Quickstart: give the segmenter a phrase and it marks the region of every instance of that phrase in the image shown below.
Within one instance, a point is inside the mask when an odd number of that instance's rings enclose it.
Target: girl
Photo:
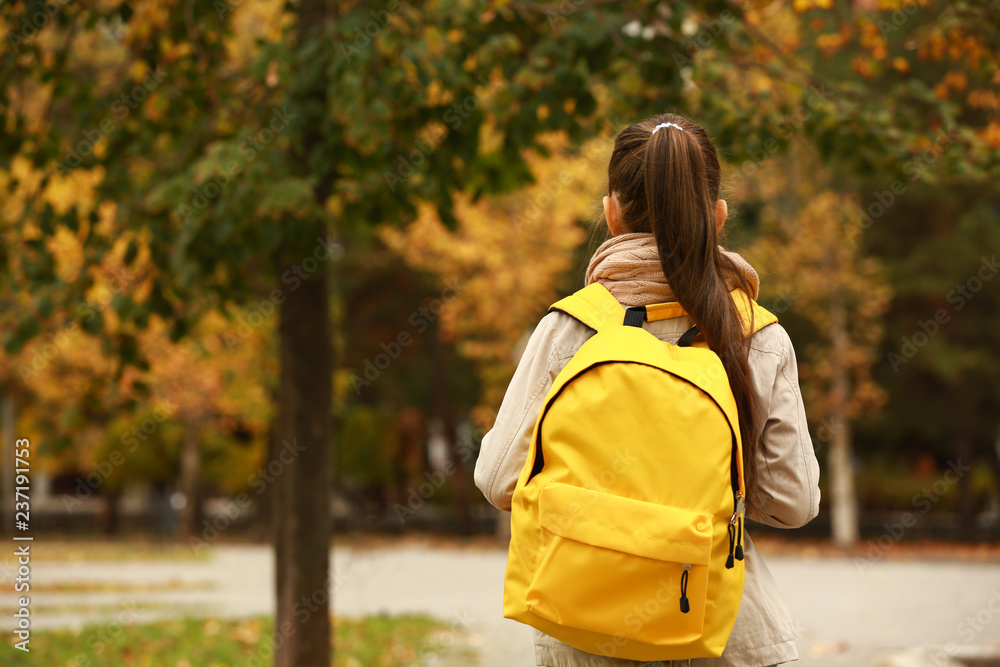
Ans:
[[[730,291],[738,288],[755,300],[760,280],[752,267],[737,254],[720,248],[717,239],[729,209],[720,197],[721,171],[716,149],[704,129],[682,116],[664,114],[633,124],[618,134],[609,165],[609,195],[603,198],[605,218],[612,237],[598,248],[586,272],[586,283],[600,282],[626,307],[678,301],[688,316],[645,323],[643,327],[662,340],[673,344],[696,323],[710,348],[722,358],[739,411],[749,518],[779,528],[799,528],[817,515],[820,497],[818,464],[810,439],[798,383],[795,353],[788,335],[778,323],[766,326],[747,339]],[[593,332],[563,312],[553,311],[542,319],[530,339],[502,403],[493,429],[484,437],[474,481],[493,505],[509,512],[514,487],[529,450],[529,440],[547,391],[558,374]],[[735,624],[722,657],[646,664],[765,667],[798,659],[791,616],[764,562],[745,535],[745,588]],[[639,667],[640,662],[590,655],[535,630],[536,664],[551,667]]]

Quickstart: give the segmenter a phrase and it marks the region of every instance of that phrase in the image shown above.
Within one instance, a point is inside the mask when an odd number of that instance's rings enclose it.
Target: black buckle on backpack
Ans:
[[[624,321],[624,326],[631,326],[641,328],[647,317],[646,306],[635,306],[627,309],[625,314]]]
[[[685,332],[678,341],[677,345],[680,347],[690,347],[693,340],[700,332],[699,327],[695,325]]]

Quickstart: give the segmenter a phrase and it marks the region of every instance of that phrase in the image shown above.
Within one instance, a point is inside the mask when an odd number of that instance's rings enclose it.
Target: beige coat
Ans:
[[[749,358],[760,401],[760,423],[764,424],[758,459],[758,491],[765,513],[749,517],[761,523],[780,528],[798,528],[817,516],[820,499],[818,464],[808,431],[799,385],[795,353],[787,332],[778,324],[772,324],[753,334]],[[513,490],[528,453],[530,437],[544,399],[556,376],[593,332],[566,314],[554,311],[543,318],[531,336],[502,403],[494,427],[484,437],[475,472],[475,483],[494,506],[509,512]],[[766,666],[798,659],[794,623],[771,575],[747,533],[744,540],[746,575],[744,593],[735,625],[723,655],[713,659],[694,659],[690,664],[700,666]],[[551,667],[616,667],[637,666],[644,663],[594,656],[570,647],[536,630],[536,664]],[[688,316],[646,323],[645,328],[662,340],[674,343],[694,323]]]

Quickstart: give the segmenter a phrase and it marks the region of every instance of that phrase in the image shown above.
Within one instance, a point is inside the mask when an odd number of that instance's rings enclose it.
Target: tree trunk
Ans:
[[[15,427],[16,415],[14,399],[10,391],[4,391],[0,400],[2,404],[0,408],[0,437],[2,441],[0,445],[0,470],[2,477],[0,484],[2,515],[2,527],[0,527],[0,534],[12,532],[14,524],[15,472],[15,449],[16,431]]]
[[[848,412],[849,384],[847,356],[848,340],[846,312],[841,295],[835,286],[832,291],[830,309],[833,364],[832,411],[833,436],[829,456],[832,533],[833,540],[836,546],[846,549],[852,547],[858,540],[858,512],[854,476],[850,426]]]
[[[958,495],[959,531],[960,538],[966,540],[974,540],[976,530],[976,512],[975,501],[972,490],[971,475],[967,473],[961,475],[958,479]],[[962,465],[972,465],[974,454],[971,440],[967,434],[960,432],[956,438],[955,447],[956,461],[960,461]]]
[[[275,532],[275,502],[276,491],[275,484],[264,481],[265,485],[257,491],[255,504],[256,508],[250,528],[249,535],[251,539],[262,541],[273,541]],[[276,424],[273,419],[267,431],[267,454],[263,466],[264,470],[270,461],[275,460],[279,452],[276,434]],[[272,400],[274,405],[278,405],[278,391],[273,391]]]
[[[109,536],[114,536],[119,533],[121,518],[121,503],[120,503],[122,492],[119,490],[113,490],[105,496],[106,508],[105,534]]]
[[[331,503],[333,367],[333,346],[328,283],[329,265],[323,262],[294,288],[281,287],[285,295],[279,320],[280,374],[275,450],[284,469],[275,477],[273,503],[276,578],[275,667],[329,667],[332,663],[330,579]],[[318,170],[310,155],[324,145],[321,131],[328,113],[327,81],[322,69],[312,68],[299,72],[288,99],[303,127],[300,145],[294,147],[291,157],[305,175],[315,178],[315,202],[325,207],[336,174]],[[327,0],[301,0],[298,8],[297,37],[300,49],[308,40],[321,40],[320,50],[331,48],[322,35],[330,15]],[[326,223],[320,218],[305,233],[285,243],[285,251],[277,253],[277,276],[302,263],[318,241],[327,239]]]
[[[331,664],[329,585],[328,580],[331,527],[330,500],[330,448],[332,440],[332,344],[326,271],[321,268],[294,290],[290,290],[282,307],[279,329],[281,366],[277,448],[283,468],[275,477],[274,505],[277,591],[276,640],[275,667],[325,667]],[[320,235],[325,234],[321,225],[317,225]]]
[[[469,512],[469,491],[462,463],[456,452],[457,442],[457,431],[451,403],[446,353],[440,334],[440,327],[435,327],[433,340],[432,338],[434,364],[433,379],[433,407],[435,416],[439,421],[447,448],[447,454],[451,473],[450,480],[454,494],[457,529],[460,534],[466,535],[471,533],[471,520]]]
[[[199,450],[200,430],[199,425],[194,419],[187,419],[185,423],[185,431],[181,447],[181,452],[179,489],[184,496],[185,502],[179,513],[178,532],[179,539],[186,543],[192,536],[197,534],[197,523],[199,512],[198,480],[200,475],[200,454]]]

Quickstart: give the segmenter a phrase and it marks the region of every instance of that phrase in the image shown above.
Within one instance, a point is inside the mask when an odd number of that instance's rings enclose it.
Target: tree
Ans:
[[[756,180],[762,206],[760,236],[748,253],[760,272],[767,277],[762,288],[764,304],[771,298],[780,317],[789,308],[812,325],[815,335],[799,363],[809,417],[816,427],[819,447],[827,446],[833,541],[844,549],[852,546],[858,539],[858,511],[854,480],[851,423],[884,405],[885,395],[870,377],[884,329],[881,319],[888,306],[890,293],[882,270],[876,260],[859,256],[854,245],[844,239],[843,229],[850,221],[856,203],[830,189],[829,174],[801,152],[773,161],[767,173]],[[810,174],[808,179],[798,178],[803,171]]]

